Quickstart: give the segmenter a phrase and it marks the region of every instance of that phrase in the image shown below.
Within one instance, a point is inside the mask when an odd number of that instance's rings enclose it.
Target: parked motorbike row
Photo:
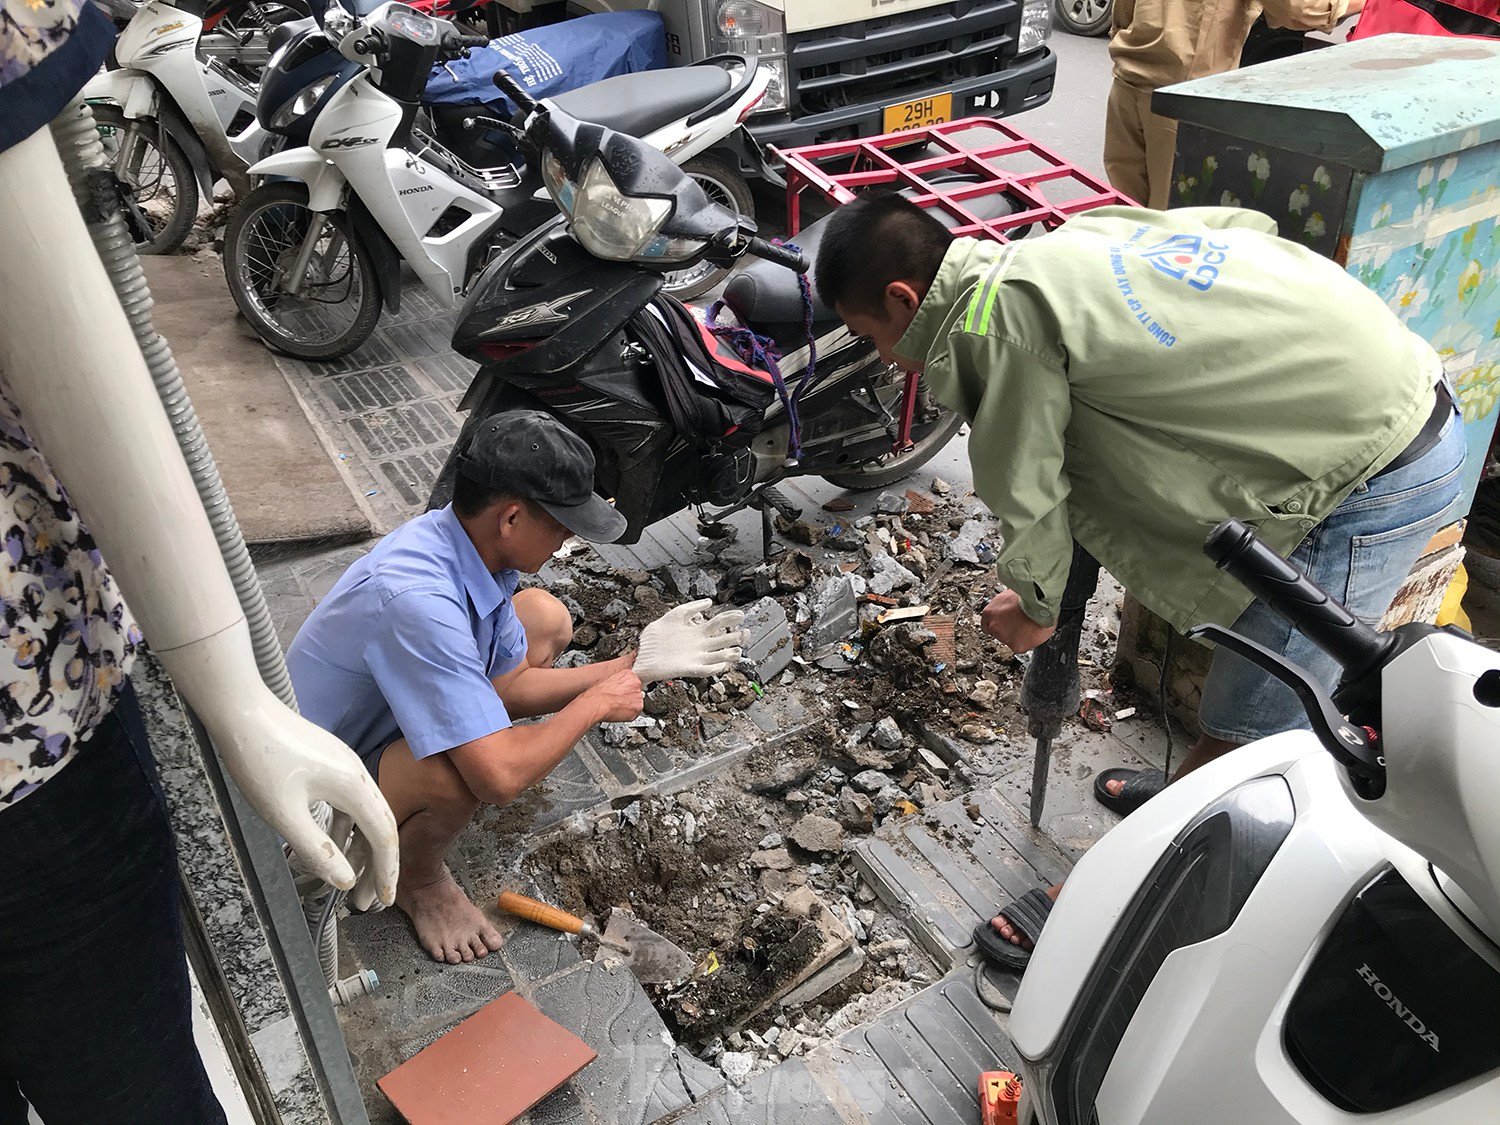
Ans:
[[[337,300],[323,281],[299,269],[294,296],[314,301],[321,316],[298,315],[292,332],[251,296],[260,274],[231,281],[247,314],[272,346],[304,358],[330,358],[362,343],[384,303],[400,299],[371,270],[404,259],[444,303],[453,303],[490,254],[551,213],[539,180],[503,135],[509,124],[483,106],[428,106],[421,95],[433,66],[487,44],[487,38],[418,11],[442,0],[422,0],[358,19],[342,7],[331,7],[333,24],[260,0],[156,0],[135,7],[117,42],[113,65],[85,88],[114,165],[141,252],[170,253],[180,247],[213,183],[222,178],[241,202],[260,178],[298,178],[296,169],[332,156],[349,176],[324,188],[348,193],[355,217],[379,216],[359,237],[366,252],[315,257],[334,271]],[[754,159],[759,151],[740,124],[768,85],[752,58],[724,56],[684,70],[618,76],[571,92],[576,107],[665,147],[723,201],[747,209],[751,196],[733,156]],[[375,100],[395,115],[379,142],[384,158],[361,160],[355,150],[377,142],[341,136],[352,108]],[[249,10],[258,20],[250,36],[275,55],[262,73],[246,57],[220,52],[226,18]],[[720,279],[710,270],[669,278],[669,289],[684,296],[704,291]],[[299,158],[256,167],[287,149],[299,150]]]
[[[241,313],[272,350],[306,360],[332,360],[367,340],[385,307],[399,308],[407,269],[442,306],[463,306],[453,345],[481,365],[465,402],[469,429],[498,411],[542,403],[589,440],[598,458],[600,492],[616,497],[635,539],[646,525],[693,504],[732,508],[775,501],[771,485],[792,475],[817,474],[851,487],[877,487],[910,473],[950,441],[960,424],[917,384],[882,364],[868,340],[854,339],[830,313],[812,301],[810,339],[797,274],[807,260],[755,238],[749,193],[736,165],[759,154],[741,123],[765,93],[768,78],[751,57],[723,55],[689,67],[616,76],[537,103],[514,81],[496,78],[522,124],[481,106],[423,106],[421,96],[433,68],[487,42],[454,24],[393,1],[353,11],[334,4],[316,18],[286,19],[269,31],[270,60],[256,84],[242,68],[198,50],[215,14],[184,0],[148,0],[133,15],[117,45],[118,68],[100,74],[85,91],[110,151],[136,237],[150,250],[169,251],[192,227],[199,193],[224,178],[238,198],[223,239],[226,281]],[[802,393],[779,395],[766,371],[751,372],[740,386],[680,385],[675,416],[668,396],[670,373],[719,368],[696,331],[672,336],[665,326],[695,323],[678,301],[712,288],[746,254],[770,259],[744,269],[725,295],[738,320],[785,352],[786,383]],[[715,432],[682,402],[701,395],[742,402],[732,433]],[[626,179],[648,173],[673,204],[631,197]],[[804,253],[815,251],[820,226],[800,235]],[[451,473],[445,472],[433,496],[445,499]],[[1004,214],[1007,202],[999,196],[982,204]]]

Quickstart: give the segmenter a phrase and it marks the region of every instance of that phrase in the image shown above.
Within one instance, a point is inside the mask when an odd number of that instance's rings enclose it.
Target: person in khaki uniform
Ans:
[[[1163,0],[1115,0],[1109,49],[1115,74],[1107,105],[1104,151],[1105,170],[1112,186],[1144,205],[1160,210],[1167,206],[1178,122],[1152,113],[1149,99],[1158,88],[1235,69],[1253,22],[1263,11],[1271,25],[1305,31],[1332,29],[1343,17],[1360,12],[1363,0]]]

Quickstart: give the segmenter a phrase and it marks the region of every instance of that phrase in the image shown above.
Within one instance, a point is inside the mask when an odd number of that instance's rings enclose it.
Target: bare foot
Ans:
[[[396,905],[404,911],[414,925],[419,942],[435,960],[455,964],[472,961],[499,949],[501,939],[499,933],[478,907],[472,904],[445,866],[439,878],[422,886],[413,886],[402,880],[398,885]]]
[[[1001,937],[1027,951],[1033,949],[1033,943],[1019,931],[1013,927],[1009,920],[1000,915],[991,920],[991,926]],[[1062,883],[1048,888],[1045,893],[1055,903],[1062,888]]]

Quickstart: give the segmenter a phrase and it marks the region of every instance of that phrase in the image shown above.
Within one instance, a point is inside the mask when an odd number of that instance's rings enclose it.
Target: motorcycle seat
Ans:
[[[611,77],[553,97],[551,101],[567,114],[633,136],[642,137],[715,101],[731,89],[733,77],[725,68],[717,66],[690,66],[675,69],[639,72]]]
[[[785,267],[761,260],[753,260],[731,275],[724,292],[724,301],[741,322],[774,339],[801,338],[804,312],[796,275]],[[791,240],[815,266],[807,274],[812,287],[814,332],[820,336],[840,321],[836,313],[824,305],[817,295],[815,268],[818,249],[831,215],[806,226]],[[998,218],[1014,213],[1016,205],[1004,195],[997,194],[966,200],[964,205],[981,218]],[[929,212],[951,229],[959,221],[935,207]]]

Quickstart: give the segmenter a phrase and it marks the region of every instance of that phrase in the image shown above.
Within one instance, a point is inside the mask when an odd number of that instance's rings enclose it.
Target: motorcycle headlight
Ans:
[[[1017,53],[1024,54],[1041,48],[1050,37],[1052,30],[1052,0],[1025,0]]]
[[[562,164],[551,151],[545,151],[541,163],[541,174],[544,185],[560,210],[571,218],[573,212],[577,186],[569,177]]]
[[[573,233],[585,250],[596,257],[606,260],[627,261],[640,256],[653,241],[672,212],[672,203],[665,199],[631,197],[621,192],[600,160],[595,159],[587,166],[572,198],[571,216]]]
[[[667,264],[685,262],[701,254],[709,243],[700,239],[674,238],[658,235],[635,256],[637,260]]]
[[[288,128],[294,121],[312,112],[319,100],[333,83],[337,75],[328,75],[303,88],[273,115],[268,126],[271,130],[280,130]]]
[[[1097,1120],[1094,1101],[1138,1007],[1167,957],[1174,951],[1212,938],[1228,930],[1294,825],[1296,814],[1289,785],[1281,776],[1268,776],[1242,783],[1198,814],[1169,846],[1113,930],[1077,996],[1057,1040],[1045,1058],[1026,1061],[1027,1090],[1043,1108],[1038,1115],[1052,1125],[1086,1125]]]

